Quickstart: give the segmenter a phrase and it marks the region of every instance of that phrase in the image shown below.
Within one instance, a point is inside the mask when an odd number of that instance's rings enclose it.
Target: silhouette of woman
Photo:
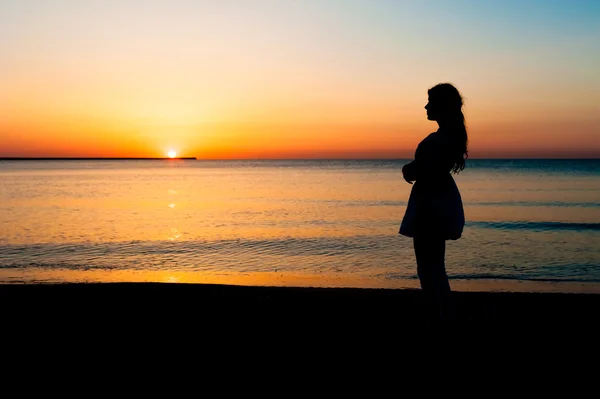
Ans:
[[[416,149],[413,161],[403,166],[402,171],[404,180],[413,185],[404,217],[399,230],[399,234],[413,238],[413,242],[417,265],[417,272],[422,289],[436,318],[443,320],[448,318],[450,294],[451,290],[445,267],[445,240],[458,240],[462,234],[465,222],[463,206],[460,193],[451,174],[458,174],[465,166],[465,160],[468,156],[467,144],[468,140],[462,108],[463,100],[457,89],[449,83],[441,83],[428,90],[427,118],[438,123],[439,129],[422,140]]]

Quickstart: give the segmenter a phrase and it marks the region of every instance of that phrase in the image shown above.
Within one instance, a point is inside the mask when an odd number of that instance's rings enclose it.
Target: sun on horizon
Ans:
[[[172,150],[169,150],[167,153],[168,157],[171,158],[176,158],[177,154],[176,151]]]

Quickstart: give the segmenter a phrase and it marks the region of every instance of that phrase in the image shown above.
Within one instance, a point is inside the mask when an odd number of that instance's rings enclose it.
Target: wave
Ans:
[[[24,255],[26,254],[43,257],[51,255],[71,255],[75,253],[98,257],[115,254],[125,256],[143,254],[152,254],[161,255],[174,253],[184,255],[202,255],[214,253],[226,253],[230,252],[238,254],[248,251],[278,255],[303,255],[310,254],[315,255],[332,254],[351,254],[357,251],[368,251],[380,249],[393,243],[397,237],[395,233],[387,235],[374,235],[343,237],[290,237],[267,239],[224,239],[203,241],[199,240],[175,242],[167,241],[141,241],[119,242],[89,243],[72,243],[62,244],[48,243],[26,244],[8,244],[0,245],[0,259]]]
[[[494,280],[517,281],[522,281],[546,283],[559,283],[563,282],[576,283],[600,283],[600,278],[597,276],[584,277],[576,274],[570,275],[561,275],[560,277],[546,276],[534,276],[523,273],[502,274],[500,273],[462,273],[454,274],[449,272],[448,276],[450,280]],[[375,277],[393,280],[418,280],[418,276],[394,273],[387,273],[385,274],[379,274]],[[565,267],[573,268],[575,270],[579,269],[577,265],[565,265]]]
[[[543,221],[539,222],[527,221],[501,222],[480,221],[473,221],[465,223],[471,227],[507,230],[522,230],[545,231],[561,231],[565,230],[572,231],[600,231],[600,223],[583,223],[565,222]]]
[[[543,201],[508,201],[494,202],[482,201],[480,202],[465,202],[465,205],[469,206],[489,206],[496,207],[494,206],[509,207],[565,207],[574,208],[572,207],[581,208],[600,208],[600,203],[594,202],[579,202]]]
[[[448,275],[450,279],[463,280],[509,280],[520,281],[543,282],[557,282],[555,283],[564,282],[589,283],[600,283],[600,278],[583,278],[579,276],[575,276],[571,277],[567,276],[559,277],[533,277],[520,274],[508,275],[510,274],[499,274],[483,273],[481,274],[450,274]]]

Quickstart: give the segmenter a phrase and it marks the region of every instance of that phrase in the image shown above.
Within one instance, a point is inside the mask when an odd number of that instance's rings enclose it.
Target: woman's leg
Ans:
[[[428,300],[431,302],[434,309],[442,318],[446,318],[449,298],[451,290],[445,267],[445,239],[433,236],[419,236],[414,238],[414,247],[417,263],[417,273],[421,283],[421,287]]]

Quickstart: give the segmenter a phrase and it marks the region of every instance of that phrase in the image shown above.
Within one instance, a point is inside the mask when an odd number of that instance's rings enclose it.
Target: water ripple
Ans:
[[[539,222],[527,221],[502,222],[480,221],[474,221],[470,222],[467,222],[467,226],[483,228],[506,230],[523,230],[546,231],[557,231],[564,230],[579,231],[583,230],[588,231],[596,231],[600,230],[600,223],[576,223],[566,222],[544,221]]]

